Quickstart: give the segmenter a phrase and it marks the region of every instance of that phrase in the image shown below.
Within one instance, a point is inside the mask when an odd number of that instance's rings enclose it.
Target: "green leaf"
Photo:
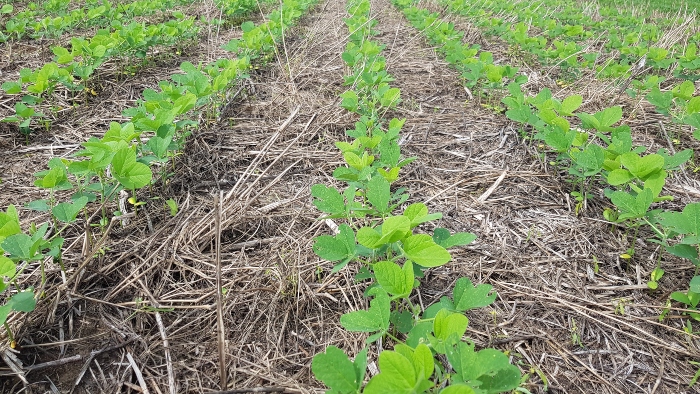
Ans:
[[[599,112],[594,115],[600,122],[601,126],[604,128],[608,128],[619,121],[622,117],[623,113],[621,106],[615,106],[613,107],[607,108]]]
[[[384,351],[380,353],[378,362],[380,373],[376,375],[370,380],[365,388],[364,393],[369,394],[404,394],[421,393],[433,386],[432,382],[427,381],[423,378],[417,375],[415,370],[414,361],[404,355],[394,351]]]
[[[453,297],[455,308],[460,311],[465,311],[490,305],[495,299],[497,295],[493,294],[489,295],[493,287],[487,284],[481,284],[475,287],[472,283],[470,279],[464,277],[459,279],[458,279],[453,290]]]
[[[645,188],[636,197],[626,192],[618,191],[613,192],[611,196],[611,200],[618,208],[623,213],[619,216],[619,220],[631,218],[639,218],[645,215],[652,203],[654,198],[653,193],[650,189]]]
[[[367,199],[378,212],[383,213],[388,213],[389,203],[391,195],[390,186],[389,182],[383,177],[379,176],[374,176],[367,184],[367,188],[366,195]]]
[[[475,353],[474,349],[474,345],[463,342],[459,342],[454,346],[447,349],[447,357],[455,372],[463,382],[486,393],[498,393],[511,390],[519,386],[520,382],[520,373],[518,368],[510,364],[507,356],[498,350],[487,348]]]
[[[322,184],[316,184],[311,187],[311,193],[314,198],[313,203],[320,211],[334,215],[345,213],[346,208],[344,199],[340,193],[334,188],[326,186]]]
[[[663,226],[668,227],[680,234],[700,236],[700,203],[690,203],[685,206],[682,212],[663,212],[659,214],[660,219]]]
[[[13,5],[9,4],[4,4],[0,9],[0,14],[8,14],[12,12],[13,10]]]
[[[36,306],[36,301],[34,297],[34,292],[31,290],[25,290],[16,294],[12,296],[8,303],[14,311],[29,312],[33,311]]]
[[[0,87],[8,94],[16,94],[21,93],[22,89],[22,84],[19,82],[11,81],[7,81],[9,82],[4,82]]]
[[[357,242],[361,245],[370,249],[374,249],[380,246],[379,242],[381,238],[381,234],[374,229],[370,227],[363,227],[358,230],[357,235]]]
[[[335,392],[341,394],[358,392],[363,381],[357,379],[357,375],[353,364],[341,349],[334,346],[328,346],[325,352],[317,354],[312,361],[312,371],[317,379],[321,381]]]
[[[434,361],[432,353],[430,349],[427,345],[423,344],[419,344],[415,349],[413,356],[413,362],[417,375],[417,376],[421,376],[426,379],[429,379],[432,375],[434,371]]]
[[[356,255],[357,247],[355,243],[355,238],[353,230],[346,224],[339,225],[339,234],[335,237],[328,235],[323,235],[316,238],[313,247],[313,251],[320,257],[329,261],[348,260]]]
[[[16,273],[16,264],[10,259],[1,254],[0,255],[0,281],[2,281],[2,277],[8,277],[13,278]]]
[[[136,162],[136,154],[132,149],[127,147],[117,151],[112,159],[112,174],[125,188],[133,190],[144,187],[150,183],[152,178],[152,173],[150,168],[146,165],[142,163]]]
[[[29,261],[40,259],[41,255],[37,256],[36,251],[36,242],[28,235],[21,233],[19,234],[11,235],[4,240],[1,245],[2,249],[9,253],[11,259]]]
[[[475,234],[463,232],[457,233],[450,235],[449,230],[442,228],[435,228],[433,235],[433,240],[439,245],[446,249],[456,246],[463,246],[472,243],[477,237]]]
[[[357,354],[353,363],[353,367],[354,367],[358,384],[360,385],[363,383],[367,368],[367,357],[368,349],[365,347]]]
[[[582,103],[582,95],[573,95],[565,98],[562,102],[561,107],[560,114],[566,116],[572,116],[574,111],[580,107]]]
[[[339,95],[343,99],[340,106],[347,110],[352,112],[356,112],[358,108],[359,100],[357,93],[355,91],[349,90]]]
[[[666,251],[676,256],[687,259],[697,266],[700,266],[700,260],[698,255],[698,251],[696,247],[689,245],[681,244],[677,244],[677,245],[666,247]]]
[[[88,197],[81,197],[72,203],[60,203],[55,206],[52,210],[52,214],[59,220],[66,223],[70,223],[76,220],[77,216],[82,209],[87,205],[88,201]]]
[[[473,388],[467,385],[463,384],[451,384],[451,385],[445,388],[438,393],[441,394],[476,394],[476,393]]]
[[[12,307],[9,303],[0,307],[0,324],[4,324],[6,321],[8,316],[12,309]]]
[[[444,247],[437,244],[429,235],[423,234],[417,234],[406,238],[403,243],[403,249],[407,258],[415,263],[424,267],[436,267],[446,264],[451,258],[451,256]]]
[[[625,184],[634,178],[628,170],[624,169],[616,169],[607,174],[607,181],[610,185],[615,186]]]
[[[429,214],[428,209],[423,203],[415,203],[408,206],[404,211],[403,215],[407,217],[411,220],[411,229],[422,223],[433,220],[439,219],[442,217],[442,213]]]
[[[664,166],[664,157],[658,154],[651,154],[641,158],[638,154],[630,152],[632,153],[626,153],[620,156],[621,164],[629,170],[631,174],[638,178],[643,180],[652,173],[662,170]]]
[[[395,263],[390,261],[381,261],[376,263],[372,266],[376,279],[380,286],[390,294],[400,297],[405,297],[409,295],[413,288],[414,280],[413,267],[410,261],[405,262],[403,269]]]
[[[347,313],[341,316],[340,322],[343,327],[349,331],[360,332],[374,332],[379,331],[383,333],[388,329],[390,320],[391,302],[387,293],[380,289],[376,288],[372,289],[375,296],[370,303],[370,308],[367,310],[361,310]]]
[[[35,200],[26,204],[26,208],[31,209],[36,211],[45,212],[51,210],[51,208],[49,205],[47,200]]]
[[[661,150],[657,153],[662,156],[663,156],[664,162],[663,168],[667,170],[673,170],[678,168],[685,163],[691,158],[693,157],[693,151],[690,149],[686,149],[680,152],[679,152],[674,155],[669,155],[665,150]]]
[[[700,293],[700,276],[694,276],[691,280],[689,290],[694,293]]]
[[[453,336],[459,339],[465,334],[469,321],[467,317],[460,313],[455,313],[445,309],[441,309],[436,316],[433,323],[433,330],[435,337],[443,341],[444,341]]]
[[[392,216],[385,219],[381,227],[381,237],[377,244],[382,245],[395,242],[404,238],[410,233],[410,219],[402,215],[397,216]]]
[[[4,238],[21,232],[17,210],[14,205],[9,205],[5,212],[0,211],[0,242]]]

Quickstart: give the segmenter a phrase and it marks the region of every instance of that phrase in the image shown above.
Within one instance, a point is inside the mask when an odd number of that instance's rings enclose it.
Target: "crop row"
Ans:
[[[192,0],[137,0],[130,3],[112,5],[109,1],[101,1],[89,0],[83,7],[70,10],[66,7],[71,3],[67,0],[51,0],[58,6],[31,7],[12,16],[4,23],[4,27],[0,32],[0,43],[13,39],[18,40],[24,37],[37,38],[58,38],[66,32],[81,28],[94,27],[105,27],[125,24],[135,17],[151,15],[155,13],[167,11],[178,5],[186,5],[192,3]],[[9,4],[1,8],[9,15],[13,9]],[[46,12],[51,12],[47,16]]]
[[[508,92],[501,102],[508,108],[505,114],[510,119],[521,124],[521,132],[524,137],[538,140],[554,158],[552,162],[567,173],[574,189],[571,193],[577,202],[576,213],[584,208],[594,184],[604,184],[605,193],[614,207],[605,210],[604,217],[611,222],[623,224],[634,231],[631,247],[621,255],[626,259],[634,256],[634,245],[640,228],[645,227],[652,233],[649,241],[660,244],[667,253],[690,260],[695,266],[696,276],[690,281],[690,291],[672,293],[671,298],[684,304],[689,309],[695,310],[700,300],[700,277],[696,274],[700,263],[698,252],[700,246],[700,203],[689,203],[681,212],[667,211],[661,208],[651,208],[654,204],[672,200],[672,196],[663,196],[662,192],[669,174],[680,169],[694,154],[690,149],[674,154],[663,149],[651,154],[645,146],[634,146],[630,126],[619,123],[623,115],[622,108],[618,106],[607,108],[593,114],[577,111],[582,103],[581,95],[573,95],[559,100],[547,88],[530,97],[521,87],[527,80],[524,75],[513,79],[507,86]],[[466,47],[453,39],[461,36],[452,25],[437,19],[437,15],[411,5],[411,0],[394,0],[394,4],[403,11],[407,18],[446,55],[447,61],[460,68],[464,63],[451,61]],[[649,288],[655,289],[664,272],[661,267],[662,257],[659,253],[656,269],[650,274]],[[688,100],[696,114],[700,98],[696,97]],[[676,93],[677,99],[692,96],[692,91],[688,87],[684,94]],[[689,315],[700,321],[700,314],[693,312]],[[450,34],[434,34],[434,30],[440,32],[450,31]],[[580,125],[572,127],[572,122]],[[427,25],[422,21],[431,21]]]
[[[700,41],[700,33],[693,34],[692,27],[686,27],[684,31],[674,31],[674,35],[688,38],[671,45],[667,41],[668,36],[661,21],[655,19],[653,23],[647,23],[643,18],[620,13],[616,10],[602,7],[597,10],[603,18],[595,19],[583,11],[581,7],[565,1],[518,3],[502,0],[488,0],[469,4],[458,0],[439,0],[452,11],[466,17],[488,35],[497,36],[547,65],[558,65],[573,72],[580,67],[595,69],[600,77],[616,78],[636,72],[634,68],[644,58],[646,66],[655,72],[662,72],[677,64],[674,71],[678,77],[693,73],[700,69],[700,60],[687,55],[686,42],[691,43]],[[680,22],[675,18],[665,19],[668,30]],[[615,51],[617,59],[612,57],[602,60],[600,54]],[[531,32],[533,26],[537,31]]]
[[[17,123],[21,132],[27,134],[31,131],[32,119],[40,119],[45,116],[33,108],[41,104],[50,97],[58,87],[62,86],[71,92],[89,97],[86,90],[96,70],[110,58],[145,58],[151,48],[158,46],[184,45],[197,37],[199,29],[192,17],[187,18],[180,13],[175,13],[176,19],[154,25],[149,25],[134,22],[128,25],[115,24],[114,30],[100,30],[91,38],[72,38],[70,48],[59,46],[52,47],[55,61],[46,63],[41,68],[33,70],[28,68],[21,69],[19,80],[4,82],[0,87],[9,95],[23,94],[22,100],[15,104],[15,115],[1,120],[4,122]]]
[[[364,295],[371,298],[368,309],[350,312],[341,316],[340,323],[347,331],[370,333],[367,344],[380,343],[379,349],[388,347],[385,339],[393,343],[393,350],[381,350],[377,357],[379,372],[364,383],[368,360],[368,347],[361,350],[352,361],[336,346],[328,346],[324,352],[315,356],[312,363],[312,372],[334,392],[344,394],[357,393],[380,394],[400,392],[480,393],[497,393],[511,390],[520,385],[520,369],[510,364],[508,356],[494,348],[476,351],[473,342],[462,340],[468,325],[466,311],[491,304],[497,298],[489,284],[474,286],[468,278],[458,278],[452,294],[425,308],[413,303],[410,296],[419,286],[426,270],[446,264],[452,259],[448,248],[470,243],[477,237],[469,233],[450,234],[446,228],[434,228],[432,236],[418,229],[421,225],[442,218],[440,213],[429,213],[427,206],[420,202],[404,205],[409,196],[405,189],[391,187],[399,178],[401,168],[414,160],[402,158],[398,138],[405,119],[384,119],[385,113],[400,102],[400,90],[389,85],[394,79],[386,70],[386,59],[380,55],[385,46],[371,40],[377,22],[370,14],[370,0],[350,0],[347,9],[349,17],[344,20],[351,34],[342,58],[352,71],[344,79],[350,89],[341,95],[343,107],[359,116],[354,129],[345,131],[351,142],[339,141],[335,143],[342,154],[346,164],[335,169],[332,177],[347,184],[343,191],[320,184],[312,186],[313,204],[330,218],[348,221],[338,227],[335,236],[323,235],[316,238],[313,249],[322,260],[337,261],[333,273],[352,263],[358,267],[357,281],[371,280]],[[393,214],[401,208],[402,214]]]
[[[0,308],[0,322],[4,325],[11,340],[13,335],[6,319],[11,312],[30,312],[35,309],[37,296],[33,287],[25,287],[18,282],[21,276],[29,267],[38,268],[41,273],[41,289],[46,284],[44,264],[53,261],[66,271],[61,256],[63,241],[62,234],[81,218],[102,231],[104,240],[114,223],[132,216],[144,202],[138,201],[136,191],[168,176],[168,161],[181,150],[187,137],[197,125],[202,113],[215,114],[219,106],[224,104],[227,90],[250,70],[250,54],[274,51],[262,42],[238,40],[236,57],[232,59],[220,59],[204,65],[196,65],[186,62],[180,65],[181,72],[159,82],[157,90],[147,88],[137,106],[125,111],[130,120],[123,123],[112,122],[102,138],[94,138],[82,143],[82,149],[70,158],[53,158],[48,163],[48,169],[36,174],[35,186],[49,191],[49,199],[30,202],[29,208],[50,213],[52,222],[39,225],[32,224],[27,232],[22,232],[17,208],[11,205],[5,212],[0,212],[0,292],[4,292],[6,301]],[[285,0],[281,6],[269,15],[266,22],[251,29],[265,31],[270,40],[278,42],[283,34],[316,0]],[[123,206],[131,205],[132,213],[117,211],[113,215],[106,212],[118,195]],[[82,265],[63,283],[64,287],[78,278],[83,267]],[[99,218],[98,223],[92,223],[94,217]],[[100,247],[98,241],[94,253]]]
[[[648,47],[638,43],[626,42],[614,47],[621,53],[622,57],[619,61],[608,61],[599,65],[598,52],[585,52],[583,44],[575,43],[575,38],[584,35],[589,38],[594,34],[579,25],[567,25],[563,28],[553,28],[575,17],[567,14],[566,8],[563,15],[547,15],[548,20],[552,26],[546,27],[542,13],[536,13],[527,6],[519,15],[545,30],[539,36],[528,36],[528,25],[521,22],[512,27],[499,18],[497,24],[508,30],[499,33],[502,39],[529,54],[537,56],[544,64],[558,64],[565,69],[574,70],[584,67],[594,68],[597,64],[598,75],[602,77],[628,78],[629,88],[625,91],[632,97],[644,98],[656,108],[657,112],[667,116],[674,124],[690,126],[694,131],[695,138],[700,139],[700,98],[694,97],[695,87],[692,81],[700,68],[700,57],[697,52],[697,44],[691,39],[685,47],[676,46],[678,53],[674,56],[666,49],[655,47]],[[473,16],[478,13],[478,8],[460,1],[441,0],[452,12],[462,15]],[[665,76],[642,73],[644,63],[657,73],[675,64],[674,74],[681,80],[662,90],[662,85],[668,85]],[[644,38],[649,42],[657,41],[660,34],[657,30],[645,31],[646,25],[642,24],[626,35],[637,39]],[[507,10],[516,12],[512,4],[498,0],[489,0],[489,6],[500,12]],[[595,22],[598,28],[611,29],[607,22]],[[493,30],[496,23],[493,19],[486,31]],[[634,29],[636,25],[622,25]],[[630,19],[637,20],[633,17],[623,16]],[[532,13],[540,15],[537,19]]]

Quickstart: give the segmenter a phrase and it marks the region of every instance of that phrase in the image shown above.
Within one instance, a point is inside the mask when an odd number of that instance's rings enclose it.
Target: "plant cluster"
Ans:
[[[24,10],[13,14],[15,8],[10,4],[4,5],[0,10],[0,15],[10,15],[5,22],[0,19],[0,26],[4,26],[0,31],[0,43],[13,39],[17,40],[27,37],[35,39],[46,38],[58,38],[66,32],[88,27],[109,27],[115,20],[124,23],[136,17],[151,15],[169,10],[176,6],[192,4],[192,0],[138,0],[131,2],[113,4],[107,0],[87,0],[80,8],[68,9],[71,4],[70,0],[47,0],[40,5],[30,2]]]
[[[35,289],[31,287],[23,288],[17,280],[29,266],[38,264],[42,273],[41,286],[45,286],[44,263],[53,260],[65,271],[60,254],[64,240],[61,236],[69,226],[84,217],[85,226],[97,227],[105,231],[109,223],[126,213],[118,211],[108,214],[109,205],[122,190],[132,195],[127,199],[134,209],[146,203],[137,199],[136,191],[168,176],[168,162],[182,150],[186,138],[201,118],[210,119],[225,102],[226,93],[235,82],[244,77],[251,66],[249,56],[240,56],[232,59],[219,59],[208,64],[194,65],[186,61],[179,66],[182,72],[171,76],[170,80],[159,81],[158,89],[147,89],[135,107],[125,110],[124,114],[129,120],[123,123],[112,122],[102,138],[93,138],[81,144],[82,149],[69,158],[53,158],[48,163],[48,169],[35,174],[35,186],[49,191],[49,198],[28,203],[27,208],[50,213],[51,222],[38,226],[32,223],[27,231],[22,231],[16,207],[10,205],[5,212],[0,212],[0,292],[4,293],[5,301],[0,308],[0,323],[4,325],[10,338],[12,333],[6,319],[11,311],[30,312],[36,307]],[[290,27],[315,0],[286,0],[282,6],[285,12],[274,11],[263,27],[279,16],[285,18],[276,22]],[[247,47],[243,42],[238,48],[249,55],[254,51],[275,50],[265,47]],[[271,37],[276,43],[281,37],[282,31],[278,29],[264,29],[277,34]],[[91,221],[93,217],[100,218],[96,224]],[[171,201],[169,209],[176,212]],[[158,171],[160,176],[154,177],[154,171]]]
[[[491,304],[495,298],[490,285],[474,286],[468,278],[457,279],[452,298],[444,297],[424,310],[411,301],[411,294],[418,289],[425,270],[443,265],[452,260],[448,248],[470,243],[477,237],[469,233],[450,234],[445,228],[435,228],[432,235],[417,231],[422,224],[442,218],[440,213],[430,214],[425,204],[417,202],[404,207],[401,214],[394,214],[409,198],[404,188],[392,189],[392,184],[398,179],[401,168],[413,159],[402,159],[398,139],[404,120],[382,118],[386,111],[396,106],[400,99],[400,90],[388,86],[393,79],[385,68],[386,61],[380,54],[383,46],[371,40],[376,22],[370,15],[370,2],[366,0],[350,0],[347,8],[349,17],[344,20],[350,31],[350,38],[342,57],[351,70],[344,81],[351,88],[341,95],[343,107],[359,115],[355,128],[346,132],[351,142],[340,141],[336,143],[346,163],[333,172],[334,178],[347,184],[344,191],[317,183],[311,190],[315,206],[330,217],[347,221],[339,226],[336,236],[323,235],[315,239],[314,252],[323,259],[338,262],[332,272],[336,272],[351,262],[360,265],[356,280],[371,280],[364,295],[372,298],[369,308],[344,314],[339,321],[347,331],[368,333],[367,345],[378,342],[380,349],[388,342],[393,344],[393,350],[381,350],[378,355],[379,372],[364,384],[369,352],[366,347],[351,361],[343,351],[330,345],[324,353],[315,356],[312,363],[312,372],[335,393],[422,393],[430,391],[444,393],[497,393],[512,390],[521,384],[520,370],[511,364],[507,355],[495,349],[476,350],[473,342],[463,339],[469,321],[463,312]]]
[[[118,21],[113,22],[113,30],[101,29],[91,38],[76,37],[71,39],[70,49],[60,46],[53,46],[54,61],[46,63],[40,68],[34,70],[27,68],[21,69],[19,80],[4,82],[0,87],[8,94],[23,94],[22,99],[15,104],[15,115],[4,118],[3,122],[18,123],[21,133],[30,134],[33,119],[42,119],[44,115],[32,108],[43,103],[60,85],[76,95],[81,94],[86,98],[91,94],[96,94],[89,86],[96,70],[109,59],[114,58],[126,60],[130,58],[144,59],[151,48],[158,46],[184,45],[196,37],[199,29],[192,17],[187,17],[180,13],[175,13],[175,19],[154,25],[133,22],[125,26]]]
[[[605,18],[597,21],[585,14],[580,7],[562,2],[536,2],[516,5],[504,0],[490,0],[476,4],[468,4],[458,0],[441,0],[451,12],[467,17],[487,34],[498,36],[522,54],[526,54],[525,59],[534,58],[542,64],[559,66],[565,74],[578,75],[582,68],[595,69],[599,78],[617,78],[629,82],[633,87],[625,90],[632,98],[645,94],[648,101],[656,106],[660,113],[667,115],[673,99],[680,97],[687,101],[694,94],[688,90],[698,78],[700,67],[700,58],[697,54],[697,45],[700,35],[688,30],[687,44],[679,43],[669,48],[656,46],[662,36],[662,30],[657,23],[644,23],[644,19],[604,8],[598,10]],[[689,109],[695,110],[694,106],[680,105],[675,107],[678,117],[671,118],[676,123],[690,125],[696,130],[696,139],[700,136],[696,112],[683,112]],[[675,78],[681,80],[661,95],[660,86],[671,69]],[[588,42],[597,37],[605,37],[604,52],[600,51],[599,45],[592,45]],[[555,13],[541,13],[542,6],[548,9],[563,8]],[[602,52],[608,55],[606,61],[600,61]],[[509,21],[514,16],[519,22],[514,24]],[[667,23],[671,26],[675,19],[668,19]],[[683,93],[679,97],[676,92]]]

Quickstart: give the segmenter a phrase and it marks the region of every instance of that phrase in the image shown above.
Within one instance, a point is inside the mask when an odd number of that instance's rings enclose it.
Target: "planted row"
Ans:
[[[71,39],[70,49],[60,46],[53,47],[54,61],[45,64],[39,69],[34,70],[27,68],[21,69],[19,80],[4,82],[0,87],[8,94],[23,94],[22,100],[15,104],[15,115],[1,121],[17,123],[22,133],[30,133],[32,120],[44,117],[33,108],[44,102],[61,85],[69,91],[89,97],[84,93],[95,71],[110,58],[145,58],[149,50],[156,46],[184,45],[196,37],[199,29],[192,17],[186,17],[180,13],[175,13],[176,19],[154,25],[134,22],[125,26],[116,20],[113,24],[113,30],[99,30],[96,35],[89,39],[78,37]]]
[[[81,144],[82,149],[70,158],[54,158],[49,161],[47,170],[36,173],[35,186],[47,190],[49,198],[28,203],[28,208],[51,213],[51,222],[40,225],[30,224],[28,232],[22,231],[17,210],[13,205],[0,215],[0,288],[6,300],[0,308],[0,320],[12,340],[12,333],[6,319],[10,312],[31,312],[36,307],[36,295],[33,287],[25,287],[20,282],[21,274],[32,264],[39,264],[43,274],[46,261],[54,260],[65,270],[61,255],[63,240],[62,235],[66,229],[81,218],[91,217],[88,210],[95,210],[99,222],[86,224],[107,231],[110,222],[127,213],[118,211],[107,213],[118,194],[124,195],[125,204],[131,204],[134,210],[145,202],[138,201],[136,191],[170,175],[168,161],[181,150],[187,137],[198,125],[197,118],[216,119],[218,107],[223,104],[227,90],[251,68],[249,56],[243,56],[235,59],[220,59],[205,65],[196,65],[186,62],[181,65],[182,72],[160,82],[158,90],[147,89],[136,107],[128,109],[123,114],[131,119],[123,124],[112,122],[102,138],[93,138]],[[315,0],[288,0],[283,3],[284,12],[274,11],[263,26],[270,27],[275,23],[290,27]],[[256,44],[250,47],[241,42],[237,48],[245,52],[271,50]],[[274,40],[279,42],[281,30],[270,28],[266,31],[275,31]],[[42,288],[47,279],[42,275],[41,282]]]
[[[34,3],[29,3],[26,9],[13,15],[14,7],[10,4],[4,5],[0,10],[0,14],[12,15],[3,23],[4,28],[0,30],[0,43],[13,39],[18,40],[24,37],[37,38],[58,38],[66,32],[81,28],[110,26],[115,20],[125,23],[134,18],[167,11],[177,6],[191,4],[193,0],[137,0],[132,2],[113,4],[107,0],[87,0],[84,6],[72,10],[68,8],[71,2],[67,0],[51,0],[45,2],[40,6]]]
[[[689,149],[673,155],[663,149],[650,154],[645,146],[634,146],[630,127],[624,124],[616,126],[623,116],[621,107],[607,108],[593,114],[577,111],[582,103],[581,95],[573,95],[560,100],[553,97],[548,88],[528,97],[521,85],[528,80],[525,76],[518,76],[508,86],[508,94],[500,100],[507,108],[506,117],[522,125],[521,130],[523,137],[541,141],[541,146],[554,154],[555,158],[551,163],[566,171],[574,189],[571,193],[577,201],[576,212],[580,211],[591,196],[590,190],[596,183],[606,185],[605,194],[614,206],[603,213],[608,221],[626,224],[633,232],[630,249],[621,254],[626,258],[634,256],[634,245],[640,227],[647,227],[653,234],[651,241],[659,244],[670,254],[690,260],[695,266],[695,277],[691,280],[689,292],[674,292],[671,297],[694,311],[700,300],[700,278],[697,274],[700,264],[699,252],[700,248],[700,203],[690,203],[680,212],[652,209],[653,204],[671,200],[672,196],[663,196],[662,192],[670,172],[676,171],[694,155]],[[695,119],[697,98],[691,98],[693,90],[686,84],[674,92],[669,92],[679,104],[685,100],[686,112],[681,119]],[[447,35],[430,37],[445,54],[448,61],[451,56],[460,56],[465,46],[455,46]],[[662,259],[660,254],[656,269],[651,273],[649,288],[655,289],[664,272],[661,267]],[[409,16],[416,12],[408,0],[395,0],[395,4]],[[700,319],[700,314],[690,313],[693,318]],[[423,31],[428,37],[430,29]],[[580,126],[572,126],[572,120]]]
[[[332,345],[313,359],[312,370],[316,377],[337,393],[437,392],[444,393],[495,393],[512,390],[520,384],[520,372],[503,352],[493,349],[476,350],[473,342],[463,339],[469,322],[463,312],[491,304],[496,296],[489,285],[474,286],[468,278],[457,279],[452,297],[445,297],[424,309],[412,301],[411,296],[418,288],[426,270],[446,264],[452,259],[448,248],[468,244],[477,237],[469,233],[450,234],[445,228],[436,228],[431,235],[419,230],[424,224],[441,218],[442,214],[429,212],[425,204],[418,202],[402,207],[409,197],[405,189],[392,187],[399,177],[401,168],[414,160],[402,158],[398,138],[404,120],[383,118],[386,112],[400,101],[400,90],[389,85],[393,79],[385,69],[386,61],[380,54],[384,47],[371,40],[377,22],[370,14],[370,0],[351,0],[348,5],[349,17],[345,19],[351,39],[341,57],[351,69],[344,82],[351,88],[341,95],[343,107],[359,116],[354,129],[345,131],[351,142],[339,141],[335,144],[343,154],[345,165],[334,170],[333,177],[347,185],[341,190],[320,184],[311,187],[315,206],[330,218],[343,220],[336,235],[322,235],[315,240],[314,251],[320,258],[338,262],[332,270],[336,272],[351,263],[358,268],[357,281],[371,280],[364,295],[372,298],[368,309],[347,313],[341,316],[340,323],[348,331],[368,333],[367,345],[380,341],[385,349],[390,344],[394,350],[382,350],[377,357],[379,372],[365,383],[369,349],[365,348],[351,361],[342,350]]]

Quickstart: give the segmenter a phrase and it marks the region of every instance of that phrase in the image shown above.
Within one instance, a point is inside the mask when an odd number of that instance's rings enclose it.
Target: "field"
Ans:
[[[700,26],[697,1],[457,0],[147,0],[45,0],[37,2],[0,0],[0,324],[0,393],[312,393],[330,390],[335,393],[700,393],[700,274]]]

